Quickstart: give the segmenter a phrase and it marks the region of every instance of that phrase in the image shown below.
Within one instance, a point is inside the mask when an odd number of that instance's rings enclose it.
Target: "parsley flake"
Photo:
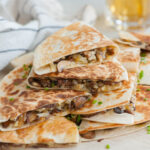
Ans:
[[[99,103],[98,101],[98,105],[101,105],[102,104],[101,100]]]
[[[146,53],[142,52],[144,53],[141,53],[141,57],[146,57]]]
[[[141,72],[139,74],[139,79],[141,80],[144,76],[144,71],[142,69]]]
[[[31,71],[32,65],[32,64],[31,64],[28,66]]]
[[[140,90],[138,87],[136,91],[139,92]]]
[[[13,98],[8,99],[11,101],[12,101],[15,99]]]
[[[150,134],[150,126],[147,126],[147,134]]]
[[[29,89],[30,89],[30,86],[27,85],[26,88]]]
[[[82,116],[78,115],[76,121],[76,122],[78,125],[81,121],[81,117]]]
[[[54,87],[55,85],[55,83],[53,81],[51,84],[51,87]]]
[[[21,77],[24,79],[28,78],[27,77],[27,74],[25,74]]]
[[[46,88],[43,89],[46,91],[48,91],[50,89],[46,87]]]
[[[110,145],[108,143],[106,146],[106,149],[110,149]]]
[[[70,120],[71,120],[71,117],[70,116],[66,116],[67,119]]]
[[[92,99],[88,98],[88,102],[89,101]]]
[[[147,91],[150,91],[150,89],[147,89]]]
[[[146,57],[141,57],[141,61],[142,63],[146,63]]]
[[[97,100],[93,100],[92,103],[92,104],[96,104],[97,102]]]
[[[27,65],[25,64],[24,63],[23,67],[26,72],[28,69]]]
[[[147,101],[147,98],[144,98],[144,101]]]
[[[147,131],[150,131],[150,126],[147,126]]]

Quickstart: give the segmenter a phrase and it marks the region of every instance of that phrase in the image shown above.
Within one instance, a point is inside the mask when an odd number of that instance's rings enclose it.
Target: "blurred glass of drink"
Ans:
[[[108,21],[109,21],[115,25],[118,29],[126,29],[139,27],[143,27],[147,25],[149,23],[150,19],[150,0],[106,0],[107,8],[106,16]]]

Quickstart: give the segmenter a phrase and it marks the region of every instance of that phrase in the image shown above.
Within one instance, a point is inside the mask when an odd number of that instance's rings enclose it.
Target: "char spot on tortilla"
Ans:
[[[116,96],[116,99],[118,99],[123,96],[123,95],[125,92],[126,91],[122,91],[121,93]]]
[[[18,90],[15,91],[7,94],[10,95],[15,95],[20,91]]]
[[[14,85],[19,85],[26,79],[15,79],[13,82]]]
[[[38,103],[38,108],[43,106],[49,104],[49,102],[44,100],[40,101]]]
[[[5,92],[6,90],[9,94],[14,88],[14,84],[9,84],[11,85],[7,85],[5,88]]]
[[[2,112],[5,116],[7,113],[7,115],[11,112],[13,111],[12,107],[8,106],[4,106],[1,111],[2,111]]]
[[[18,108],[18,111],[21,113],[25,112],[29,109],[30,105],[28,104],[22,104],[24,105],[20,105]],[[15,105],[14,107],[16,107]]]
[[[60,98],[67,98],[67,95],[62,94],[58,94],[57,97]]]
[[[0,102],[2,105],[6,105],[10,103],[9,102],[8,98],[4,97],[1,97]]]
[[[30,102],[35,102],[37,100],[35,99],[25,99],[25,101]]]
[[[147,106],[141,105],[142,106],[139,105],[137,106],[136,107],[136,111],[140,113],[144,114],[144,119],[146,122],[148,118],[149,120],[150,110]]]
[[[19,96],[20,97],[26,97],[24,98],[28,97],[28,92],[26,91],[24,91],[20,93]]]

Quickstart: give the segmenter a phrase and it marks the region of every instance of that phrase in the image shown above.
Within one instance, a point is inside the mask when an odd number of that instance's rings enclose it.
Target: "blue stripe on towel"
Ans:
[[[10,52],[19,51],[29,51],[29,49],[19,48],[21,49],[12,49],[0,50],[0,53]]]
[[[56,28],[57,29],[65,27],[63,26],[44,26],[46,27],[42,27],[38,29],[28,28],[23,28],[15,29],[11,29],[3,31],[0,31],[0,33],[5,33],[19,31],[29,31],[38,32],[42,30],[47,29],[54,28],[52,29]]]

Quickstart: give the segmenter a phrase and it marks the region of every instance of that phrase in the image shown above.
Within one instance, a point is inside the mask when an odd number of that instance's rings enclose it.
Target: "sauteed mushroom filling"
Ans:
[[[89,64],[96,63],[100,63],[104,61],[109,59],[115,54],[114,47],[108,46],[108,47],[92,49],[92,50],[81,52],[66,56],[58,60],[53,63],[50,64],[50,69],[51,67],[52,72],[57,72],[55,71],[61,72],[62,70],[70,68],[79,66]]]
[[[30,111],[21,115],[15,120],[9,120],[0,124],[4,128],[10,128],[8,127],[16,128],[20,128],[24,126],[29,124],[46,120],[52,113],[54,115],[60,112],[63,112],[69,110],[77,110],[84,106],[86,102],[87,102],[90,97],[90,95],[86,96],[82,96],[76,97],[65,102],[61,104],[56,103],[54,104],[50,104],[36,110]]]
[[[130,41],[123,39],[121,40],[128,43],[129,43],[129,42],[135,46],[137,46],[144,50],[150,50],[150,44],[149,43],[145,43],[141,41]]]
[[[45,88],[56,89],[70,89],[82,91],[86,91],[90,93],[95,94],[102,91],[106,92],[111,90],[115,90],[121,88],[122,84],[122,82],[118,82],[104,81],[99,80],[99,81],[86,80],[70,79],[65,79],[57,78],[59,79],[53,78],[47,78],[49,77],[43,78],[38,78],[34,77],[36,78],[29,78],[29,82],[32,86],[36,86]]]
[[[135,104],[131,101],[130,100],[130,104],[124,106],[118,107],[117,107],[113,109],[115,113],[121,114],[124,113],[134,114],[136,107],[135,109]]]
[[[92,139],[96,136],[95,131],[89,131],[83,134],[80,134],[81,137],[88,139]]]

